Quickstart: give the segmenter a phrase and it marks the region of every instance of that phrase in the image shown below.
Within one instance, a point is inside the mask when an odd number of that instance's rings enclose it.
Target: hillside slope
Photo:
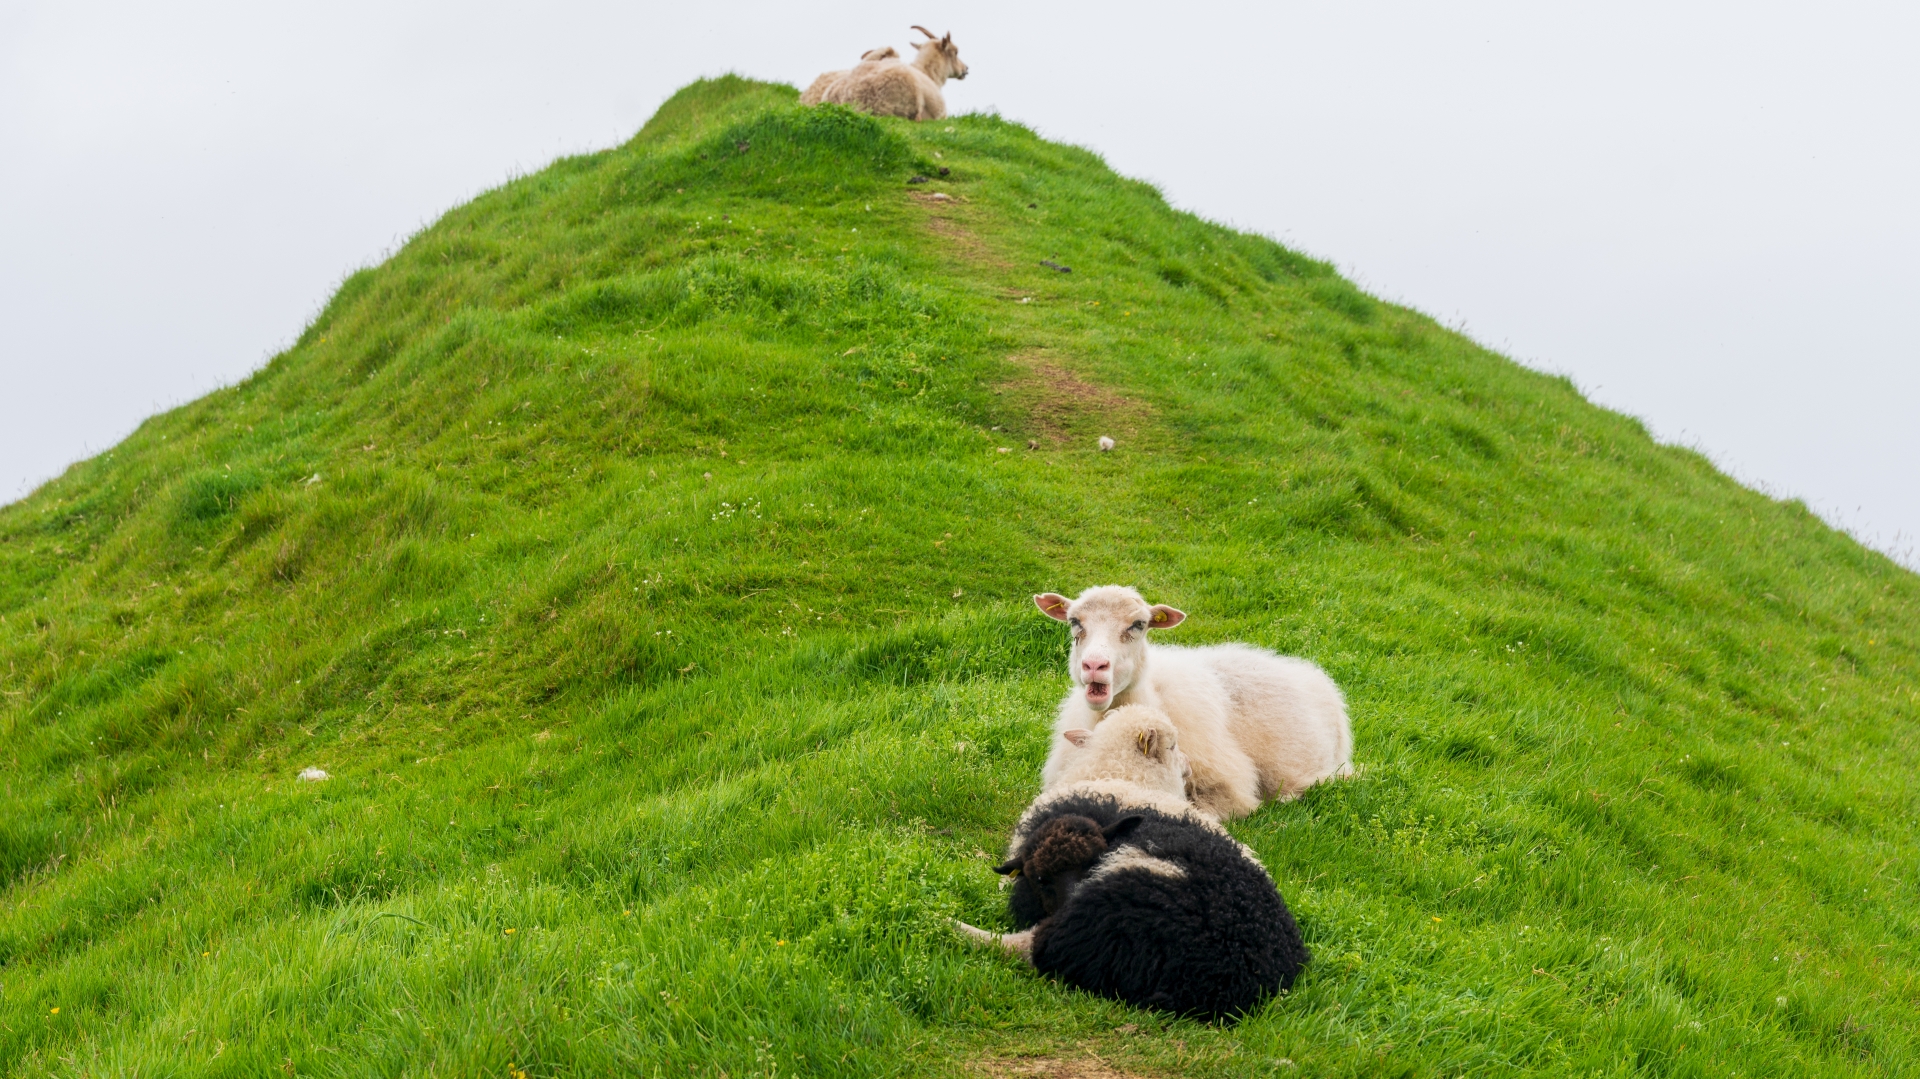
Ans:
[[[1694,456],[1412,312],[1370,299],[1314,260],[1180,213],[1089,155],[985,115],[920,126],[793,106],[793,90],[727,78],[688,86],[625,147],[562,161],[453,210],[380,267],[353,274],[295,345],[246,382],[149,421],[127,441],[0,512],[0,1068],[7,1074],[949,1074],[1027,1055],[1100,1058],[1143,1074],[1901,1074],[1915,1053],[1920,580],[1789,504],[1746,491]],[[988,860],[1033,789],[1063,671],[1064,635],[1026,597],[1126,581],[1192,615],[1168,641],[1250,640],[1322,662],[1350,692],[1363,774],[1233,826],[1273,869],[1317,956],[1294,993],[1231,1029],[1162,1020],[1069,992],[950,940],[943,918],[1004,924]]]

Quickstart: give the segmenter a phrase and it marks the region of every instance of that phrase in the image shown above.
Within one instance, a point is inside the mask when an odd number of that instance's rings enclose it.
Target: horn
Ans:
[[[938,36],[933,34],[922,26],[915,25],[910,27],[910,29],[919,31],[925,35],[928,39],[937,39]]]

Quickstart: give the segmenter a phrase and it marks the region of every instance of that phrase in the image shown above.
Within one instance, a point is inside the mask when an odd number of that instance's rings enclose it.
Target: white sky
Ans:
[[[449,207],[558,155],[622,142],[681,84],[725,71],[800,83],[881,43],[905,48],[910,22],[952,32],[973,75],[948,87],[951,111],[990,110],[1103,153],[1118,171],[1158,183],[1175,204],[1329,258],[1369,290],[1426,311],[1525,363],[1570,375],[1600,403],[1643,417],[1660,437],[1701,448],[1733,474],[1774,494],[1801,496],[1831,520],[1920,567],[1920,69],[1920,6],[1909,3],[1534,3],[964,4],[626,3],[174,3],[9,0],[0,11],[0,499],[9,499],[124,436],[144,416],[240,378],[293,339],[345,273],[375,261]]]

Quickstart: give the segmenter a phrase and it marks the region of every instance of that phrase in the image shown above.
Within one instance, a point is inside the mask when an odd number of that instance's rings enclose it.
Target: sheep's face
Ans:
[[[1150,605],[1131,587],[1110,585],[1091,588],[1072,601],[1052,592],[1034,596],[1035,604],[1050,617],[1068,624],[1072,633],[1070,673],[1090,707],[1101,712],[1132,685],[1145,661],[1148,630],[1171,628],[1185,619],[1184,613],[1167,605]]]
[[[1177,732],[1170,718],[1157,709],[1139,705],[1130,705],[1112,709],[1094,731],[1073,729],[1062,732],[1062,737],[1076,748],[1060,778],[1061,784],[1094,780],[1119,780],[1182,798],[1188,798],[1192,772],[1190,762],[1177,743]]]
[[[964,80],[968,72],[967,65],[958,58],[957,47],[953,44],[949,33],[945,37],[912,43],[919,54],[916,59],[927,61],[925,65],[930,74],[936,74],[943,78]]]

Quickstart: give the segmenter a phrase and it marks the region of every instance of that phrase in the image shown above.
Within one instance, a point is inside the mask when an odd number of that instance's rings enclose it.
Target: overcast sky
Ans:
[[[1371,291],[1425,311],[1526,364],[1571,375],[1597,402],[1642,417],[1661,438],[1698,447],[1746,483],[1806,500],[1830,520],[1919,567],[1920,502],[1920,6],[1912,3],[1607,3],[915,4],[403,3],[253,4],[8,0],[0,10],[0,499],[9,499],[125,436],[142,417],[243,377],[292,340],[346,273],[376,261],[449,207],[559,155],[621,143],[681,84],[724,71],[798,83],[884,43],[905,49],[910,22],[952,33],[973,74],[947,88],[950,111],[990,110],[1104,154],[1117,170],[1157,183],[1176,205],[1328,258]]]

